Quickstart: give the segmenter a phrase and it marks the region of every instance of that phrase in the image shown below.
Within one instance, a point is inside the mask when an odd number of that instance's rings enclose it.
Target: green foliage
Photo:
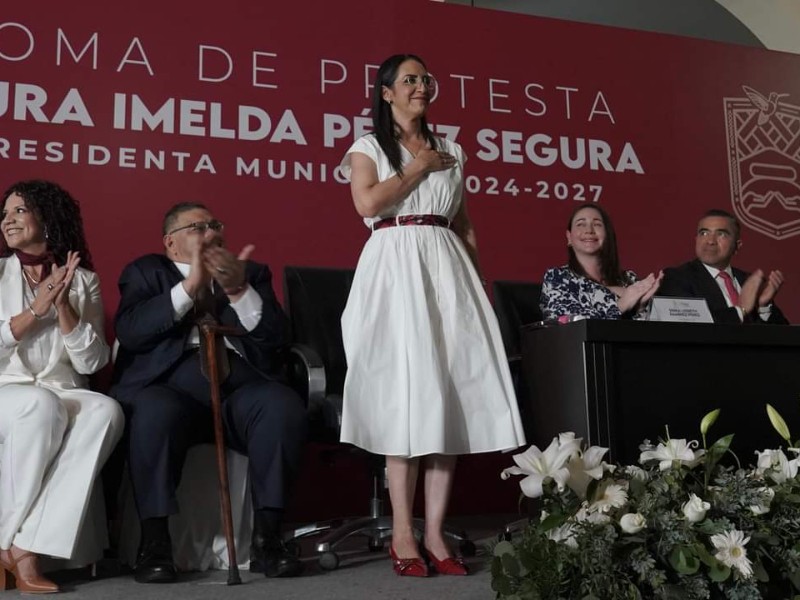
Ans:
[[[787,443],[791,444],[791,435],[788,426],[785,421],[775,408],[768,404],[766,406],[769,419],[773,427],[778,433]]]
[[[706,436],[711,426],[715,423],[719,416],[721,409],[716,409],[706,414],[701,421],[700,428],[704,448],[707,448]]]
[[[712,599],[747,600],[800,597],[800,460],[795,453],[772,450],[760,453],[758,465],[744,468],[727,466],[720,460],[731,448],[733,436],[729,434],[702,450],[682,440],[669,440],[656,448],[646,443],[651,459],[641,463],[640,468],[606,465],[602,476],[591,483],[582,497],[568,487],[561,492],[546,478],[541,501],[541,519],[534,519],[519,537],[495,545],[491,568],[493,589],[501,600],[569,600],[584,599],[617,600],[701,600]],[[769,416],[775,428],[788,436],[788,427],[773,408]],[[703,418],[703,437],[719,413],[715,411]],[[738,534],[741,545],[730,542]]]

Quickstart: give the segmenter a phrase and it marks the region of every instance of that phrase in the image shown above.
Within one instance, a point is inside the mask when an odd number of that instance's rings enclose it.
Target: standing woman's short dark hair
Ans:
[[[392,112],[391,105],[383,99],[383,87],[390,87],[395,84],[400,66],[407,60],[414,60],[427,68],[423,60],[414,54],[396,54],[385,60],[380,66],[376,75],[373,91],[373,109],[372,107],[374,133],[381,148],[386,155],[389,162],[398,175],[402,177],[403,172],[400,145],[398,139],[398,134]],[[420,131],[432,149],[439,149],[439,143],[429,128],[425,116],[420,118]]]
[[[46,238],[47,248],[53,255],[58,266],[65,264],[69,250],[79,252],[81,260],[80,266],[93,271],[92,259],[85,238],[79,203],[65,190],[55,183],[43,180],[29,180],[15,183],[4,192],[0,206],[4,206],[8,198],[15,193],[25,201],[26,207],[32,212],[41,226]],[[0,235],[0,257],[10,256],[13,252],[6,244],[4,238]]]
[[[572,212],[567,223],[567,231],[571,231],[576,214],[581,210],[589,208],[599,212],[605,231],[605,239],[600,254],[601,270],[603,281],[597,282],[606,285],[627,285],[629,282],[620,267],[616,235],[613,225],[607,212],[600,205],[578,205]],[[580,264],[572,247],[568,245],[568,264],[570,269],[581,276],[591,279]]]

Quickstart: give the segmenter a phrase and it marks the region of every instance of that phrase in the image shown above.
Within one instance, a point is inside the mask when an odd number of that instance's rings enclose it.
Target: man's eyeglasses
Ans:
[[[403,77],[400,81],[407,86],[416,88],[421,82],[425,88],[430,89],[435,88],[437,84],[437,80],[430,74],[420,75],[411,74]]]
[[[194,222],[177,228],[167,233],[168,236],[182,230],[191,230],[190,233],[196,233],[205,234],[206,231],[210,229],[221,234],[224,228],[224,224],[220,221],[216,220],[212,220],[207,222]]]

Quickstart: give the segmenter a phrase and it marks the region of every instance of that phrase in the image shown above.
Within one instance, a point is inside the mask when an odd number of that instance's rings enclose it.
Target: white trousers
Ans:
[[[118,402],[104,395],[84,389],[62,390],[38,385],[0,384],[0,524],[0,548],[7,549],[12,545],[35,553],[69,559],[74,551],[92,492],[94,481],[102,466],[123,433],[124,417]]]

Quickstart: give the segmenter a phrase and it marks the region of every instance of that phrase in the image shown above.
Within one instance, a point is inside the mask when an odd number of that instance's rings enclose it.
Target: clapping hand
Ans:
[[[246,261],[255,249],[254,245],[248,243],[240,252],[237,257],[225,248],[219,245],[210,245],[203,250],[203,264],[210,277],[214,278],[228,296],[234,296],[242,292],[246,284],[245,269]]]
[[[659,271],[658,275],[651,273],[646,277],[635,282],[624,289],[618,299],[617,302],[620,312],[624,314],[634,309],[638,310],[651,299],[658,289],[663,278],[663,271]]]
[[[38,317],[42,317],[48,314],[56,297],[61,291],[63,277],[66,271],[63,267],[59,268],[53,268],[50,275],[40,282],[34,299],[31,303],[30,308]]]
[[[67,261],[64,266],[53,266],[49,276],[41,281],[31,306],[35,314],[42,317],[49,313],[54,304],[58,310],[68,299],[68,293],[75,270],[80,260],[78,253],[68,252]]]
[[[759,292],[764,282],[764,275],[762,269],[758,269],[749,276],[741,287],[741,291],[739,295],[739,306],[745,315],[751,313],[755,308],[759,296]]]
[[[764,307],[770,304],[784,282],[784,277],[781,271],[775,270],[770,272],[768,277],[765,279],[763,287],[761,289],[758,299],[758,304],[760,307]]]
[[[210,274],[206,268],[204,262],[204,252],[213,236],[209,231],[205,231],[206,238],[199,243],[192,247],[191,251],[189,275],[184,279],[183,284],[185,290],[190,297],[195,298],[200,290],[210,285],[211,278]]]
[[[650,287],[640,299],[638,305],[640,308],[646,304],[656,293],[659,288],[664,276],[663,270],[658,272],[658,275],[654,279]]]
[[[771,271],[767,277],[761,269],[756,269],[747,279],[742,286],[741,292],[739,296],[739,306],[742,310],[744,314],[749,314],[757,307],[764,307],[770,304],[784,282],[784,276],[780,270]]]
[[[62,276],[58,291],[53,301],[56,309],[60,311],[64,306],[68,305],[69,297],[69,293],[76,270],[81,260],[78,252],[68,251],[65,265],[56,269]]]

